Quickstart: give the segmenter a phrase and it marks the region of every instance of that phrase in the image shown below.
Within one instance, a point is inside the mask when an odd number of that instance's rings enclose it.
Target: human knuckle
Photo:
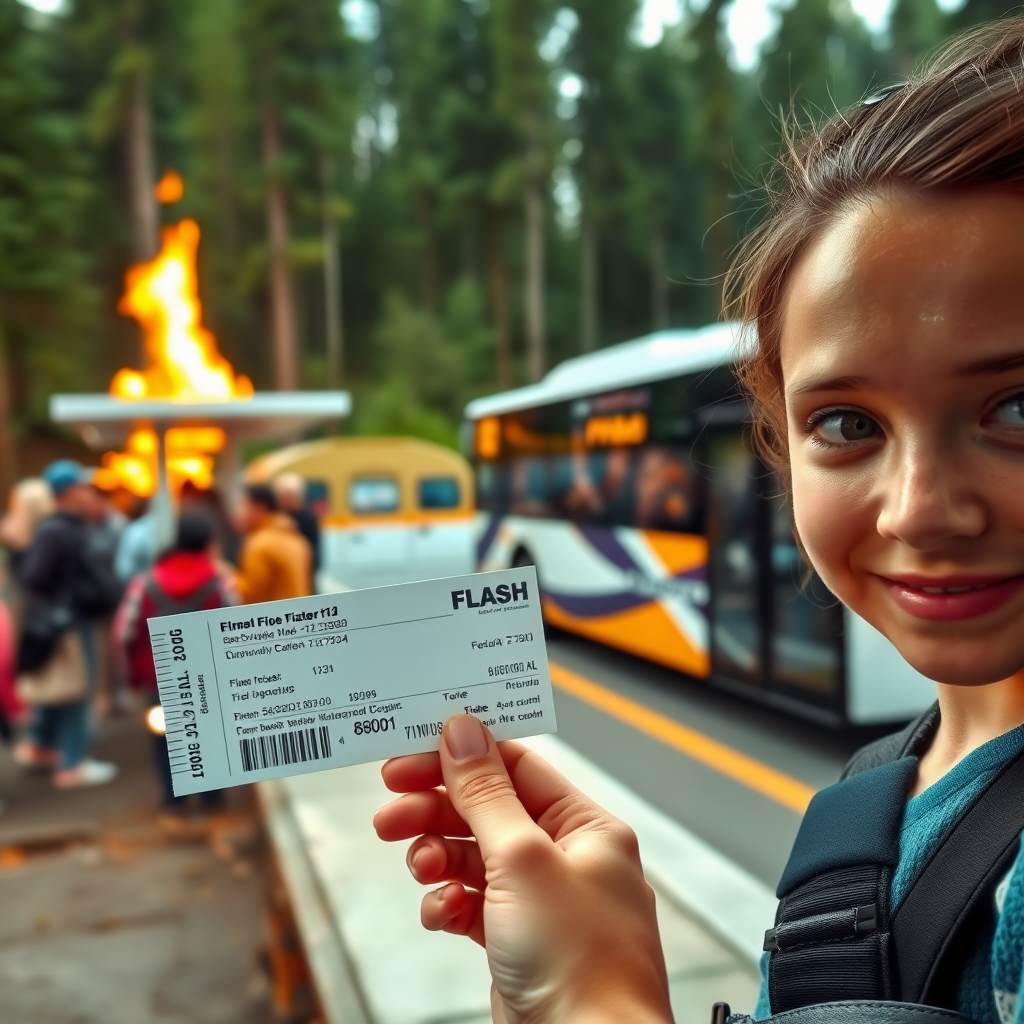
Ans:
[[[503,843],[502,848],[503,859],[509,864],[526,869],[535,868],[545,863],[552,848],[550,843],[541,835],[529,832],[512,835],[506,838]]]
[[[607,828],[607,835],[612,846],[616,852],[631,859],[639,859],[640,853],[639,842],[635,831],[625,823],[617,819],[610,819]]]
[[[498,774],[490,772],[473,773],[461,781],[459,787],[459,796],[461,801],[468,806],[476,807],[485,805],[508,794],[509,790],[509,783],[506,778]]]

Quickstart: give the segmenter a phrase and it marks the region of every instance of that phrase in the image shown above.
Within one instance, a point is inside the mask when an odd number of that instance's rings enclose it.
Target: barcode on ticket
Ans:
[[[243,771],[251,771],[329,758],[332,754],[328,727],[322,726],[318,728],[301,729],[280,733],[271,733],[249,738],[243,738],[239,741]]]

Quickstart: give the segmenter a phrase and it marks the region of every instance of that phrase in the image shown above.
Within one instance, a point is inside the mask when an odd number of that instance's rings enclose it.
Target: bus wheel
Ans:
[[[520,568],[526,566],[536,566],[535,560],[528,550],[523,547],[518,547],[514,552],[510,568]]]

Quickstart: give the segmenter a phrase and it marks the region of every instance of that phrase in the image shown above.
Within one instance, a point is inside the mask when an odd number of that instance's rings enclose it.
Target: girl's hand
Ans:
[[[379,837],[390,842],[414,838],[407,859],[412,875],[423,884],[448,883],[422,899],[421,920],[425,928],[469,936],[486,948],[492,979],[492,1010],[495,1020],[519,1024],[576,1021],[668,1022],[672,1020],[653,894],[643,876],[636,838],[629,828],[586,798],[536,754],[516,742],[498,745],[477,718],[464,714],[446,724],[439,754],[412,755],[387,761],[381,772],[388,789],[406,794],[377,811],[373,822]]]

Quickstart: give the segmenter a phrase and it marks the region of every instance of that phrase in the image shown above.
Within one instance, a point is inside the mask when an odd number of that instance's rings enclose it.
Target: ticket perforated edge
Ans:
[[[556,725],[536,570],[526,567],[326,595],[151,618],[149,627],[164,715],[174,794],[178,796],[437,749],[444,721],[458,713],[476,714],[500,741],[555,731]]]

